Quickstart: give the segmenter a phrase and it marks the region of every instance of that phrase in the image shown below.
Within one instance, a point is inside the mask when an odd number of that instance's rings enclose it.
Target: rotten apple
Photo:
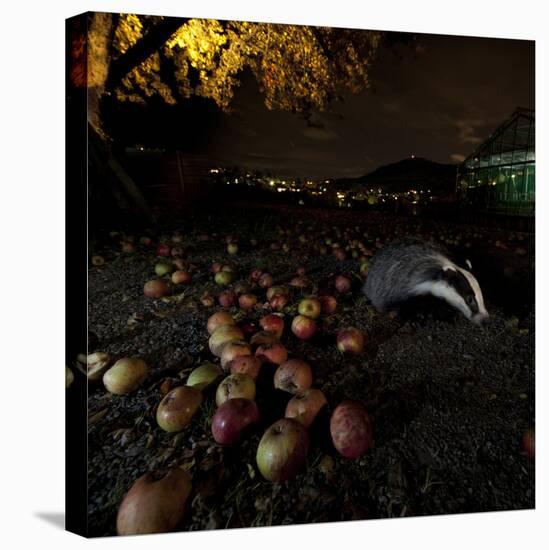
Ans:
[[[356,458],[362,455],[368,451],[372,444],[372,424],[369,416],[366,410],[359,402],[347,400],[339,404],[334,411],[330,420],[330,432],[333,443],[337,451],[343,456],[349,458]]]
[[[246,434],[259,420],[259,410],[254,400],[242,398],[233,398],[227,400],[221,404],[215,413],[212,422],[211,428],[213,437],[216,442],[222,445],[233,445],[241,441]]]

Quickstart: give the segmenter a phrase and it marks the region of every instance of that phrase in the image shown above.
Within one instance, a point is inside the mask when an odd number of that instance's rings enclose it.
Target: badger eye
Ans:
[[[475,297],[473,296],[468,296],[466,300],[466,303],[470,306],[474,305],[475,303]]]

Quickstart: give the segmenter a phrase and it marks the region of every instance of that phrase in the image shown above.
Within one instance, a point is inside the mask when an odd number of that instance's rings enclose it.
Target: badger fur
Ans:
[[[378,311],[385,312],[393,310],[399,310],[402,305],[412,299],[421,296],[433,296],[444,301],[474,323],[479,324],[488,318],[479,284],[470,271],[460,267],[450,260],[445,250],[438,246],[416,239],[408,238],[394,241],[376,253],[372,260],[363,291]]]

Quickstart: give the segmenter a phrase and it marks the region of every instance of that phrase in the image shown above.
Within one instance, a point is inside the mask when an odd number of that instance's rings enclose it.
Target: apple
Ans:
[[[234,273],[234,267],[229,264],[223,264],[221,267],[220,271],[224,272],[233,273]]]
[[[251,290],[251,286],[248,282],[244,281],[239,281],[234,285],[233,289],[235,293],[239,295],[244,294],[249,294]]]
[[[192,278],[191,274],[187,271],[177,270],[172,275],[171,279],[174,284],[189,284],[192,282]]]
[[[228,375],[219,385],[216,392],[216,403],[218,407],[228,399],[241,398],[255,400],[256,388],[254,379],[249,375],[241,373],[236,373]]]
[[[221,270],[222,264],[218,262],[214,262],[210,268],[213,273],[217,273]]]
[[[186,385],[202,391],[206,389],[212,385],[223,376],[223,371],[219,366],[210,362],[206,362],[193,370],[188,377]]]
[[[272,286],[273,284],[273,278],[271,274],[267,273],[262,273],[258,281],[259,286],[263,288],[268,288]]]
[[[141,386],[145,379],[148,371],[146,363],[142,359],[136,358],[121,358],[109,369],[103,374],[103,383],[106,389],[111,393],[119,395],[123,395],[132,392]]]
[[[272,286],[268,289],[266,294],[267,300],[271,300],[274,296],[279,295],[281,295],[288,296],[289,292],[287,288],[283,286],[278,285],[276,286]]]
[[[218,271],[215,275],[214,279],[216,284],[220,285],[221,286],[225,286],[229,285],[232,281],[233,277],[231,272],[225,271]]]
[[[291,329],[293,334],[300,339],[305,340],[310,339],[316,332],[317,328],[315,320],[309,318],[302,315],[299,315],[294,318],[292,322]]]
[[[195,387],[189,386],[178,386],[165,395],[159,404],[157,409],[156,418],[158,424],[165,432],[176,432],[181,430],[188,426],[201,405],[203,398],[202,392]]]
[[[253,268],[250,272],[250,280],[254,282],[258,282],[263,272],[262,270],[256,267],[257,268]]]
[[[107,353],[103,352],[95,352],[87,356],[87,367],[86,372],[88,380],[94,381],[98,380],[102,378],[105,372],[110,365],[112,360],[111,356]]]
[[[257,303],[257,298],[254,294],[248,293],[240,295],[239,300],[238,300],[240,308],[247,310],[253,308]]]
[[[308,284],[308,283],[307,279],[303,276],[297,276],[292,279],[289,284],[290,286],[298,288],[305,288]]]
[[[155,266],[155,273],[160,277],[170,273],[174,270],[172,264],[167,263],[164,263],[160,262],[162,263],[157,263]]]
[[[279,338],[281,338],[283,333],[284,327],[284,319],[280,315],[274,314],[270,314],[265,316],[260,319],[259,323],[262,329],[274,333]]]
[[[336,247],[333,252],[333,254],[336,258],[336,259],[340,261],[344,261],[346,259],[346,255],[345,251],[341,248],[340,247]]]
[[[320,316],[321,308],[321,303],[317,298],[313,297],[309,297],[301,300],[298,305],[298,314],[314,319]]]
[[[288,357],[288,353],[286,347],[279,342],[275,342],[268,344],[262,344],[258,346],[255,352],[255,356],[259,358],[263,362],[280,365],[286,361]]]
[[[141,245],[149,247],[152,243],[152,239],[150,237],[146,236],[142,236],[141,238],[140,236],[139,242]]]
[[[237,297],[233,290],[228,289],[221,292],[218,296],[218,300],[219,304],[223,307],[230,307],[236,304]]]
[[[260,417],[258,408],[255,402],[251,400],[242,398],[233,398],[228,400],[221,404],[215,413],[212,422],[211,428],[214,439],[218,444],[225,445],[233,445],[239,442],[254,424],[258,422]]]
[[[321,308],[323,312],[328,314],[332,314],[336,311],[337,305],[337,301],[335,297],[330,295],[324,295],[319,298],[321,304]]]
[[[364,407],[359,402],[347,400],[339,404],[334,411],[330,420],[330,431],[333,443],[337,451],[343,456],[349,458],[356,458],[362,455],[368,451],[372,444],[372,427],[370,418]]]
[[[295,419],[284,418],[277,421],[266,430],[259,443],[256,455],[256,462],[259,470],[263,477],[270,481],[285,481],[295,477],[305,464],[309,446],[309,436],[305,427]]]
[[[252,355],[252,349],[250,344],[242,340],[231,340],[223,346],[220,358],[221,367],[226,371],[228,370],[228,363],[236,357],[244,355]]]
[[[191,477],[183,468],[173,468],[162,478],[155,480],[151,473],[147,473],[137,479],[123,499],[118,511],[116,522],[116,528],[118,535],[131,535],[161,533],[175,530],[183,519],[192,487]]]
[[[237,254],[238,250],[238,245],[235,243],[232,242],[227,245],[227,252],[232,255]]]
[[[102,256],[98,255],[95,255],[91,257],[91,261],[94,266],[101,266],[105,264],[105,260]]]
[[[145,296],[153,298],[160,298],[166,296],[169,292],[169,286],[165,281],[157,279],[146,281],[144,288],[144,292]]]
[[[524,450],[529,458],[535,458],[535,430],[532,428],[528,428],[524,433],[522,437],[522,446]]]
[[[368,261],[362,261],[360,265],[359,271],[361,276],[366,277],[368,274],[370,267],[370,265]]]
[[[236,323],[232,316],[228,312],[224,311],[219,311],[209,316],[207,323],[207,330],[210,335],[219,327],[225,325],[235,325]]]
[[[309,389],[312,383],[312,371],[310,365],[304,361],[299,359],[290,359],[280,364],[275,373],[274,378],[274,387],[287,392],[295,394]]]
[[[335,279],[335,286],[338,292],[339,292],[343,294],[349,292],[351,288],[351,280],[346,276],[342,275],[338,275]]]
[[[262,363],[258,357],[251,355],[241,355],[233,358],[227,365],[229,371],[233,374],[237,374],[237,373],[249,375],[252,379],[256,380]]]
[[[277,311],[282,311],[287,304],[289,300],[288,296],[287,295],[283,295],[279,294],[281,295],[276,295],[271,298],[269,302],[270,307],[274,310]]]
[[[188,263],[186,262],[181,258],[175,258],[173,261],[173,265],[175,266],[176,270],[183,271],[190,271]]]
[[[170,248],[167,244],[163,243],[159,243],[156,251],[158,256],[168,257],[170,254]]]
[[[364,337],[362,332],[358,329],[354,327],[346,327],[338,331],[337,336],[337,347],[340,352],[355,355],[359,354],[362,352],[364,345]]]
[[[291,398],[287,405],[285,413],[285,418],[295,418],[307,428],[311,425],[321,409],[328,403],[322,391],[315,388],[310,388],[298,393]]]
[[[222,325],[215,329],[213,333],[211,334],[208,342],[209,348],[213,355],[220,357],[222,352],[222,349],[226,343],[232,340],[243,340],[244,335],[241,329],[235,325]]]

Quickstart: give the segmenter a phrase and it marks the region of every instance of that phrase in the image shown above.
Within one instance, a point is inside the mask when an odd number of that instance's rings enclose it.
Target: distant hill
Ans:
[[[406,159],[380,167],[368,174],[355,178],[338,179],[334,182],[335,188],[357,191],[370,188],[375,189],[380,188],[385,192],[404,192],[411,189],[422,190],[430,189],[432,194],[444,194],[455,190],[456,172],[456,164],[444,164],[431,161],[427,159],[414,157]]]

